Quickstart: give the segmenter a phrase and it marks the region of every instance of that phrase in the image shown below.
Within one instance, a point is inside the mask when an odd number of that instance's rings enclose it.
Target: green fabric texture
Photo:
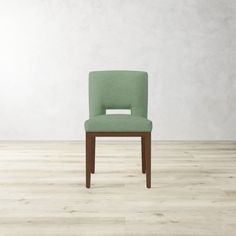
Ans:
[[[149,120],[143,117],[139,117],[130,115],[120,114],[114,114],[110,115],[100,115],[86,121],[85,124],[85,129],[86,131],[97,132],[101,131],[106,132],[134,132],[141,131],[145,132],[153,130],[152,129],[152,122]]]
[[[146,72],[136,71],[95,71],[89,73],[89,115],[90,119],[85,122],[85,130],[88,132],[120,132],[131,131],[135,132],[142,131],[152,131],[152,122],[147,119],[148,88],[148,75]],[[131,115],[106,115],[106,109],[131,109]]]

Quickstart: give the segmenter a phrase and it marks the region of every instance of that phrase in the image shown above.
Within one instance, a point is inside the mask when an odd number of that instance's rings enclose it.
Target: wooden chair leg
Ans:
[[[86,133],[86,187],[89,188],[90,188],[91,176],[91,158],[92,160],[91,156],[92,152],[91,147],[91,135],[88,134],[90,133]]]
[[[91,138],[91,173],[95,173],[95,152],[96,142],[96,138],[97,137],[93,136]]]
[[[151,133],[149,132],[148,131],[145,135],[145,142],[144,140],[145,144],[145,154],[146,170],[146,186],[147,188],[151,188]]]
[[[147,133],[143,133],[139,136],[141,136],[142,160],[142,173],[146,173],[146,186],[147,188],[151,188],[151,132],[145,132]],[[92,133],[86,132],[86,187],[90,189],[91,181],[91,173],[95,173],[95,150],[96,142],[95,133]],[[126,132],[125,134],[124,132],[124,136],[127,136]],[[131,136],[135,136],[132,133]],[[110,135],[113,136],[113,135],[114,134]],[[114,135],[115,136],[118,134]],[[119,133],[118,136],[120,135]]]
[[[145,168],[146,170],[145,165],[145,146],[144,137],[141,137],[141,149],[142,163],[142,172],[144,175],[145,172]]]

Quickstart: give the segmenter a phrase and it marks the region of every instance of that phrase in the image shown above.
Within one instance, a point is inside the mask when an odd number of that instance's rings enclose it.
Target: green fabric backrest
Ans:
[[[135,71],[94,71],[89,73],[89,112],[90,118],[94,117],[94,116],[106,114],[106,109],[131,109],[131,115],[145,117],[147,117],[148,88],[148,76],[147,72]]]

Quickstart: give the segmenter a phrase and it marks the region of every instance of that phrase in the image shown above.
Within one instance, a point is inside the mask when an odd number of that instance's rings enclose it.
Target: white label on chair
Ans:
[[[131,110],[129,109],[106,109],[106,114],[126,114],[131,115]]]

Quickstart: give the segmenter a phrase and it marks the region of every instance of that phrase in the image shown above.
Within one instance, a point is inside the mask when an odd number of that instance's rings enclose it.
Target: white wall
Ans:
[[[153,138],[164,140],[199,140],[236,139],[236,84],[235,77],[236,59],[235,55],[236,47],[235,43],[236,19],[235,0],[98,0],[0,0],[0,139],[63,139],[84,139],[83,121],[88,117],[88,109],[87,76],[89,71],[94,70],[119,69],[144,70],[149,72],[149,116],[153,121],[154,125]]]

